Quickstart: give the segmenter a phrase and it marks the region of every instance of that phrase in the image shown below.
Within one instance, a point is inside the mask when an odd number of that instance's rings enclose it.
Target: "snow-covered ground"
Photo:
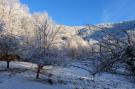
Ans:
[[[5,68],[6,65],[5,62],[0,62],[0,89],[135,89],[135,85],[126,80],[127,79],[122,76],[105,73],[101,74],[102,75],[97,75],[94,77],[91,75],[86,71],[82,69],[71,67],[60,67],[48,66],[44,67],[44,71],[43,69],[41,75],[40,74],[41,79],[36,80],[35,78],[36,72],[36,65],[30,63],[20,62],[12,62],[10,66],[12,67],[7,71]],[[53,82],[53,84],[50,84],[48,81],[50,78]]]

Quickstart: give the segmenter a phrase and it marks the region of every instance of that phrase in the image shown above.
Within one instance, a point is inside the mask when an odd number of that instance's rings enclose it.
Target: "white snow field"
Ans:
[[[5,69],[6,63],[4,62],[0,62],[0,89],[135,89],[135,85],[134,84],[129,82],[127,79],[122,76],[105,73],[101,74],[102,75],[97,75],[94,77],[91,75],[86,71],[82,69],[71,67],[64,67],[66,68],[60,67],[48,66],[44,67],[44,71],[43,69],[41,75],[40,74],[41,79],[36,80],[35,78],[36,74],[36,65],[30,63],[20,62],[11,62],[10,69],[8,70]],[[53,82],[54,83],[49,83],[48,81],[50,78]]]

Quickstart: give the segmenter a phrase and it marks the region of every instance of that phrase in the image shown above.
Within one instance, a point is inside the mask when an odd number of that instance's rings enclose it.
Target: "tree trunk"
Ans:
[[[129,61],[128,63],[127,61],[127,65],[131,68],[130,69],[134,76],[135,76],[135,67],[134,62]]]
[[[37,79],[39,79],[39,75],[41,70],[43,67],[44,66],[39,64],[37,70],[36,80]]]
[[[10,62],[11,61],[7,60],[7,69],[9,69]]]

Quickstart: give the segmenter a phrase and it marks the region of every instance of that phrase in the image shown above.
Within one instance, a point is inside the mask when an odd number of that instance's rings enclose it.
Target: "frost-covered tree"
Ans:
[[[33,58],[34,58],[38,65],[38,69],[36,78],[39,78],[39,75],[40,71],[45,64],[55,64],[55,62],[58,62],[58,53],[56,52],[59,52],[54,50],[56,50],[56,46],[54,45],[58,44],[58,35],[59,31],[55,26],[54,24],[50,19],[46,13],[42,13],[44,14],[35,14],[33,15],[35,19],[36,23],[35,32],[35,50],[37,50],[33,52],[37,52],[33,54]]]
[[[3,30],[0,35],[0,59],[6,61],[7,63],[7,68],[9,68],[9,64],[11,60],[12,61],[15,60],[19,58],[18,53],[19,45],[20,45],[18,37],[14,35],[12,35],[8,33]]]
[[[123,67],[121,68],[126,68],[125,70],[130,72],[133,75],[135,75],[135,59],[134,61],[135,57],[135,48],[134,46],[135,42],[135,38],[134,40],[135,33],[133,29],[133,31],[129,31],[123,30],[120,32],[123,34],[117,35],[119,34],[115,35],[112,34],[108,33],[107,33],[106,37],[105,37],[100,41],[98,45],[100,46],[99,55],[100,62],[98,67],[98,71],[116,71],[117,69]]]
[[[12,51],[12,57],[16,49],[16,54],[18,51],[18,56],[20,52],[24,50],[23,41],[28,42],[29,38],[30,40],[33,32],[34,27],[33,22],[34,22],[32,16],[31,18],[31,14],[29,14],[28,9],[25,5],[21,4],[19,0],[0,0],[0,18],[4,23],[4,28],[4,32],[1,33],[1,38],[0,36],[1,42],[1,46],[3,50],[1,50],[1,54],[4,55],[8,55],[10,51],[10,55]],[[18,48],[18,44],[20,44],[21,43],[22,48]],[[6,57],[5,61],[6,60],[10,57],[7,58],[7,56]],[[6,62],[9,64],[9,61]],[[9,67],[9,65],[6,66]],[[0,25],[2,25],[3,23],[1,24]],[[8,46],[7,48],[5,47]]]
[[[24,26],[23,22],[22,24],[22,20],[24,20],[24,18],[28,20],[30,19],[30,14],[28,12],[28,8],[24,5],[19,2],[19,0],[0,0],[0,19],[4,21],[5,23],[5,29],[7,29],[7,31],[13,34],[21,34],[25,32],[25,30],[31,30],[29,29],[25,29],[21,27],[23,26],[26,27],[26,26]],[[28,25],[30,26],[32,26],[28,24],[32,23],[31,22],[27,22],[25,21],[26,24],[25,25],[27,25],[28,28]]]
[[[57,45],[60,44],[58,40],[58,36],[59,32],[58,28],[60,27],[56,27],[56,26],[48,16],[46,13],[35,13],[34,15],[33,13],[34,24],[35,28],[34,26],[34,34],[33,36],[27,44],[26,42],[26,50],[24,52],[28,54],[24,54],[25,58],[29,60],[26,60],[37,64],[37,74],[36,78],[38,79],[39,78],[39,74],[44,65],[49,65],[56,64],[61,61],[58,60],[59,57],[60,59],[60,51],[58,54],[59,48],[58,49]]]
[[[83,54],[84,49],[86,52],[86,48],[88,48],[88,43],[82,39],[82,38],[75,35],[70,35],[72,36],[63,36],[62,39],[64,42],[65,47],[64,45],[64,47],[66,51],[66,55],[71,58],[74,59],[75,59],[80,56],[82,55],[80,54]]]

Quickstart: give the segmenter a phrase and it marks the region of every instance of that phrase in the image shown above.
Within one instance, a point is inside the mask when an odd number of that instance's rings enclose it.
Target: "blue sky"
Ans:
[[[48,12],[49,16],[52,17],[55,22],[59,24],[70,25],[79,25],[92,24],[96,24],[110,22],[116,22],[128,20],[132,20],[135,19],[135,0],[19,0],[24,4],[26,4],[29,8],[31,13],[36,12]]]

